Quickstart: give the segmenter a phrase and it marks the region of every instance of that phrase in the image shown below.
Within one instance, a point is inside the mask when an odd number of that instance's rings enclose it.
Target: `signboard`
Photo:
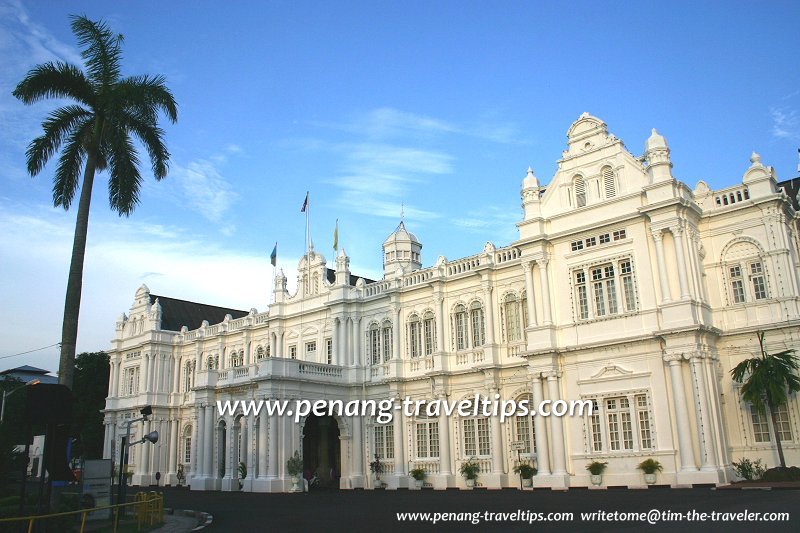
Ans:
[[[82,478],[84,507],[102,507],[111,505],[111,485],[112,463],[110,459],[102,460],[86,460],[83,467]],[[89,513],[87,517],[90,520],[111,519],[111,509],[104,509],[96,512]]]
[[[525,442],[523,441],[511,441],[510,443],[510,447],[511,451],[523,451],[525,448]]]

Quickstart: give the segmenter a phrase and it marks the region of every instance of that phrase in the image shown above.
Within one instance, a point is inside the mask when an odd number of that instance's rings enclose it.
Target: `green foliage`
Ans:
[[[245,463],[244,462],[240,462],[238,466],[238,468],[239,478],[242,479],[246,478],[247,474],[247,468]]]
[[[102,459],[104,434],[103,417],[101,410],[105,408],[105,400],[108,390],[109,377],[110,371],[108,354],[101,352],[86,352],[79,354],[76,358],[73,392],[74,399],[73,410],[73,420],[74,436],[79,437],[73,451],[73,455],[82,457],[86,459]]]
[[[303,469],[303,461],[299,454],[299,451],[295,450],[294,455],[287,460],[287,471],[290,476],[297,476],[301,474]]]
[[[470,459],[462,463],[459,469],[459,473],[467,479],[469,480],[473,480],[477,479],[480,472],[480,465],[473,458]]]
[[[590,471],[590,474],[595,475],[602,475],[607,467],[607,462],[593,461],[586,465],[586,470]]]
[[[522,463],[514,467],[514,473],[519,474],[524,479],[530,479],[537,474],[538,470],[530,464]]]
[[[425,470],[421,468],[415,468],[409,471],[409,473],[412,478],[418,481],[423,481],[425,478],[427,474]]]
[[[370,471],[375,474],[379,476],[380,474],[384,472],[384,465],[381,461],[377,453],[373,461],[369,463]]]
[[[746,458],[742,458],[739,462],[732,462],[732,465],[737,475],[741,478],[748,481],[760,480],[763,476],[767,468],[762,463],[761,459],[758,459],[754,462]]]
[[[793,481],[800,481],[800,468],[793,466],[791,467],[778,467],[766,470],[762,477],[762,481],[774,482]]]
[[[653,474],[657,472],[660,472],[664,469],[660,462],[651,458],[649,458],[638,464],[637,468],[641,470],[646,474]]]
[[[766,406],[770,408],[770,414],[773,418],[773,431],[781,467],[786,467],[782,445],[775,419],[775,409],[787,403],[789,394],[800,391],[800,379],[798,375],[799,365],[793,349],[786,350],[773,354],[767,353],[764,344],[764,333],[759,331],[758,336],[760,346],[761,356],[749,358],[741,362],[731,370],[732,380],[742,384],[741,391],[742,398],[763,414]]]

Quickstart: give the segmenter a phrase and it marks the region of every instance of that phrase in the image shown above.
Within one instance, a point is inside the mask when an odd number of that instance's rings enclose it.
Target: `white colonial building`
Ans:
[[[521,187],[523,213],[518,240],[502,248],[489,243],[473,256],[451,261],[441,257],[424,269],[419,239],[401,223],[383,244],[384,279],[373,281],[353,276],[343,249],[328,270],[325,258],[312,250],[299,263],[298,292],[289,295],[284,274],[276,278],[273,303],[266,312],[232,310],[158,296],[142,285],[128,314],[119,318],[111,353],[111,381],[106,410],[106,457],[115,457],[122,434],[121,423],[145,405],[153,405],[153,417],[136,431],[160,430],[160,442],[132,448],[133,484],[154,485],[159,471],[163,483],[176,484],[180,468],[194,490],[239,490],[239,463],[245,464],[244,491],[286,491],[290,486],[285,463],[296,449],[324,480],[333,472],[341,488],[372,488],[369,464],[376,455],[389,467],[382,477],[388,488],[409,487],[409,468],[425,468],[429,485],[438,488],[466,486],[458,467],[470,457],[480,462],[479,484],[492,488],[518,485],[511,441],[524,441],[523,459],[536,462],[535,487],[588,486],[587,463],[593,459],[609,462],[602,482],[608,486],[643,485],[637,463],[653,457],[665,466],[658,483],[674,485],[727,483],[732,477],[731,462],[746,457],[777,464],[771,421],[743,402],[729,372],[741,359],[760,353],[756,333],[765,331],[768,351],[800,346],[800,270],[797,216],[773,173],[754,152],[739,184],[714,192],[701,180],[693,190],[673,176],[669,145],[654,129],[641,157],[633,156],[599,119],[585,113],[568,129],[566,148],[551,182],[544,186],[530,169]],[[597,408],[591,417],[519,417],[501,424],[499,417],[397,417],[387,426],[362,417],[307,417],[297,423],[290,417],[219,415],[216,400],[271,399],[376,399],[409,397],[420,400],[473,398],[476,393],[489,398],[591,400]],[[800,407],[795,397],[776,414],[788,463],[800,464]]]

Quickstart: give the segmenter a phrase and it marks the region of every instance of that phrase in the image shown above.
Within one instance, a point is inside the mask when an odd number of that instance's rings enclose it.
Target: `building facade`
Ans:
[[[409,487],[409,469],[423,467],[433,488],[466,487],[458,466],[471,457],[480,464],[479,484],[493,489],[519,484],[513,469],[520,459],[536,463],[535,487],[589,486],[588,461],[608,461],[603,483],[612,487],[644,484],[636,465],[647,457],[657,459],[664,467],[658,482],[671,485],[722,484],[732,479],[731,462],[746,457],[777,464],[772,421],[743,402],[729,372],[740,360],[760,353],[756,332],[765,331],[768,351],[800,346],[800,277],[798,217],[772,171],[754,152],[738,184],[715,192],[701,180],[693,190],[673,176],[669,147],[654,129],[641,157],[633,156],[599,119],[584,113],[567,131],[567,147],[549,184],[543,186],[530,168],[522,182],[519,239],[504,248],[488,243],[476,255],[452,261],[440,256],[431,267],[422,269],[421,242],[401,223],[383,244],[384,278],[376,282],[352,276],[344,249],[335,257],[335,269],[328,269],[325,258],[311,249],[300,261],[297,292],[289,295],[282,271],[274,283],[274,302],[267,312],[227,310],[153,295],[142,285],[128,314],[119,318],[111,353],[111,380],[105,414],[107,458],[116,456],[123,423],[145,405],[153,405],[153,417],[135,431],[159,430],[163,438],[154,446],[135,446],[130,458],[134,484],[153,485],[158,471],[166,484],[177,484],[180,470],[194,490],[288,491],[287,459],[298,450],[308,467],[343,488],[373,488],[369,465],[377,456],[386,467],[381,477],[388,489]],[[476,394],[489,399],[589,400],[595,407],[592,415],[556,417],[514,417],[502,423],[497,416],[396,416],[389,425],[359,416],[289,417],[217,412],[216,401],[237,400],[413,398],[421,401],[474,399]],[[788,464],[800,463],[800,407],[795,396],[776,414]],[[510,449],[518,441],[524,442],[521,453]]]

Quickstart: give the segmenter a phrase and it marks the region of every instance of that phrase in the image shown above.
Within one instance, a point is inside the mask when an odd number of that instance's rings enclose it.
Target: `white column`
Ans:
[[[109,376],[109,382],[107,396],[110,397],[114,397],[115,395],[114,387],[115,383],[115,378],[117,362],[111,361],[110,365]]]
[[[490,416],[491,430],[491,440],[492,462],[492,473],[497,474],[503,474],[503,458],[502,435],[500,420],[500,416]],[[494,399],[498,393],[498,389],[492,388],[489,392],[490,399]]]
[[[661,293],[661,299],[662,303],[667,303],[672,301],[671,296],[670,289],[668,281],[663,248],[662,233],[661,229],[652,231],[652,236],[656,250],[656,256]]]
[[[142,447],[142,465],[141,474],[151,474],[150,457],[150,453],[151,445],[148,443],[138,445]],[[148,420],[143,422],[143,431],[142,436],[147,435],[151,430],[151,421]]]
[[[235,420],[233,416],[227,414],[226,419],[226,436],[225,470],[224,477],[226,479],[233,479],[234,466],[233,464],[235,456],[236,442]]]
[[[259,414],[258,445],[258,478],[266,478],[268,474],[268,417],[265,409],[262,409]]]
[[[251,411],[247,418],[247,440],[245,449],[247,450],[246,457],[247,474],[246,479],[252,480],[256,475],[256,446],[255,423],[255,416]]]
[[[354,477],[363,476],[364,472],[364,450],[362,433],[362,418],[357,416],[351,419],[353,431],[352,432],[352,444],[353,466],[352,473]]]
[[[526,297],[527,305],[528,323],[524,325],[527,327],[532,327],[537,325],[537,321],[535,307],[534,292],[534,288],[532,276],[532,270],[530,262],[524,261],[522,264],[524,273],[526,288]]]
[[[540,259],[536,261],[539,267],[540,278],[540,282],[542,290],[543,325],[552,325],[550,293],[549,290],[548,265],[548,259]]]
[[[293,445],[292,436],[294,427],[292,419],[289,417],[284,417],[283,432],[283,448],[282,446],[283,458],[281,467],[284,471],[284,475],[288,478],[288,473],[285,472],[287,459],[292,456],[296,450]]]
[[[114,368],[113,381],[113,396],[115,397],[119,396],[119,387],[121,371],[121,361],[117,361]]]
[[[395,323],[393,329],[393,350],[392,359],[400,359],[401,355],[401,334],[402,330],[401,319],[401,308],[398,306],[395,310]]]
[[[180,449],[178,425],[179,427],[179,420],[172,420],[169,422],[170,426],[170,447],[168,450],[169,461],[168,470],[168,474],[175,474],[177,471],[177,459]]]
[[[205,452],[203,458],[204,462],[202,471],[204,477],[215,478],[217,477],[215,472],[213,472],[213,462],[214,436],[216,427],[214,422],[215,418],[215,408],[212,406],[208,406],[205,411],[204,432],[204,444]],[[200,423],[204,423],[201,419]]]
[[[443,475],[452,475],[450,455],[450,440],[449,419],[445,414],[444,409],[441,409],[439,420],[440,459],[440,473]],[[446,402],[447,398],[445,394],[440,394],[438,397],[442,403]]]
[[[353,320],[353,343],[354,347],[353,354],[353,365],[358,366],[363,364],[362,357],[362,350],[361,345],[362,341],[361,324],[361,317],[355,317]]]
[[[679,353],[664,356],[664,360],[669,364],[673,396],[673,400],[679,445],[679,451],[682,471],[696,470],[697,466],[694,458],[693,447],[689,422],[687,406],[684,390],[683,376],[681,367],[682,357]]]
[[[180,391],[180,356],[173,356],[173,368],[174,370],[172,391],[170,392],[176,393]]]
[[[537,460],[538,473],[542,475],[550,475],[549,456],[549,452],[547,444],[547,431],[545,419],[541,416],[533,416],[534,426],[534,432]],[[533,404],[537,410],[539,405],[543,398],[543,389],[540,374],[536,372],[532,377],[532,390]]]
[[[278,465],[279,441],[278,430],[279,418],[275,413],[269,420],[269,434],[267,446],[268,452],[268,478],[274,478],[278,477]]]
[[[683,240],[683,229],[680,225],[669,228],[673,235],[675,247],[679,278],[680,289],[681,295],[681,299],[686,299],[690,298],[688,283]]]
[[[199,406],[196,421],[196,442],[194,448],[196,457],[191,461],[196,465],[193,471],[197,477],[207,477],[208,473],[205,468],[205,454],[212,454],[212,450],[203,445],[206,440],[206,433],[207,429],[206,424],[206,406]]]
[[[444,312],[444,298],[440,296],[436,296],[435,298],[437,306],[436,320],[435,324],[436,328],[436,351],[440,353],[444,351],[444,323],[446,319]]]
[[[563,417],[554,416],[550,416],[551,432],[552,438],[551,447],[553,451],[553,474],[566,474],[565,449],[565,445],[563,427]],[[554,370],[545,374],[547,379],[549,396],[550,400],[554,402],[560,399],[558,376],[559,374]]]
[[[485,301],[486,334],[485,342],[490,345],[494,344],[495,340],[494,333],[495,333],[494,326],[494,309],[492,295],[492,287],[487,282],[483,288],[483,293]]]
[[[150,392],[150,384],[151,362],[151,358],[150,354],[146,353],[144,355],[144,375],[142,376],[144,383],[144,392],[146,393]]]
[[[393,419],[394,457],[395,464],[394,473],[398,476],[405,476],[405,459],[403,443],[403,417],[400,412],[394,412]]]
[[[338,366],[340,363],[340,346],[341,342],[340,335],[340,322],[339,318],[333,317],[332,342],[333,364]]]
[[[110,432],[111,425],[108,423],[104,423],[104,427],[103,456],[101,456],[105,459],[111,458],[111,437]]]
[[[690,363],[694,377],[693,381],[694,387],[694,391],[699,401],[699,414],[698,419],[701,425],[698,429],[701,437],[702,446],[701,461],[701,470],[716,470],[716,453],[715,453],[713,425],[708,401],[702,353],[694,353],[690,359]]]

